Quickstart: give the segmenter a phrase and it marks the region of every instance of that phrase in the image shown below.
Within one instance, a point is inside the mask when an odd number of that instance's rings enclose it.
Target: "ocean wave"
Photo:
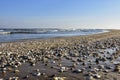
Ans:
[[[0,31],[0,34],[11,34],[11,32],[8,32]]]
[[[104,32],[108,30],[98,29],[54,29],[46,28],[44,29],[0,29],[0,34],[46,34],[59,33],[67,33],[65,34],[73,32],[71,33],[75,32],[79,32],[77,33],[84,32],[86,33],[91,32],[95,33]]]

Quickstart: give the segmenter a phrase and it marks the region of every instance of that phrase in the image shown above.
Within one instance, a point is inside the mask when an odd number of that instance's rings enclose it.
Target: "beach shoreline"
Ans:
[[[0,42],[0,74],[2,74],[5,72],[4,76],[2,75],[3,76],[0,75],[0,78],[7,79],[11,78],[15,78],[19,80],[26,80],[26,79],[30,80],[34,80],[38,79],[43,80],[59,80],[55,78],[60,78],[60,80],[108,80],[112,80],[114,79],[119,80],[120,77],[119,74],[120,67],[115,73],[114,70],[116,69],[116,65],[114,63],[117,59],[119,62],[120,42],[120,30],[110,30],[110,32],[108,32],[97,34],[80,36],[66,37],[59,37],[44,39],[36,39],[24,40],[20,40],[13,42]],[[106,49],[114,50],[113,51],[112,55],[113,54],[115,58],[112,58],[112,56],[109,51],[106,51]],[[106,59],[106,61],[101,62],[101,57]],[[103,57],[102,53],[107,54]],[[100,55],[96,55],[97,52]],[[113,53],[115,53],[117,55],[114,55]],[[91,61],[92,57],[94,59]],[[109,67],[111,69],[106,69]],[[94,54],[97,56],[94,57]],[[98,60],[98,61],[95,60],[99,59]],[[101,66],[103,65],[104,67]],[[101,67],[103,68],[98,68]]]

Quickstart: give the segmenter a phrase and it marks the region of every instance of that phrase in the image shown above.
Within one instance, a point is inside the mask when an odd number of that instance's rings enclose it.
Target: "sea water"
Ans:
[[[47,38],[60,37],[75,36],[89,35],[101,33],[106,32],[108,32],[108,30],[98,29],[63,29],[49,28],[43,28],[39,29],[38,28],[34,29],[0,29],[0,42],[5,42],[14,41],[26,39],[40,39]]]

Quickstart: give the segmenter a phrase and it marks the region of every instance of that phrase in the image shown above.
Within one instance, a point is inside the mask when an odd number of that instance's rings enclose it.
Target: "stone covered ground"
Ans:
[[[111,30],[110,32],[93,35],[85,36],[68,37],[62,38],[41,39],[29,40],[25,40],[12,42],[0,43],[0,80],[119,80],[120,78],[120,31],[118,30]]]

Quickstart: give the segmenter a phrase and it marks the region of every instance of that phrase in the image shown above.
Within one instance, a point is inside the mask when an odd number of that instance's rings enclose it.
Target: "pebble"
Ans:
[[[0,78],[0,80],[5,80],[2,78]]]
[[[67,78],[65,77],[53,77],[53,80],[65,80]]]
[[[35,66],[35,63],[31,63],[31,66]]]
[[[103,72],[107,73],[111,72],[109,70],[105,69],[104,68]]]
[[[97,80],[92,76],[88,76],[87,79],[88,80]]]
[[[81,73],[83,71],[81,69],[77,69],[72,71],[75,73]]]
[[[97,67],[100,69],[104,69],[105,68],[104,65],[101,65]]]
[[[14,73],[19,73],[20,71],[19,70],[15,70]]]
[[[67,67],[61,67],[60,70],[60,72],[66,72],[68,70]]]
[[[25,79],[29,78],[29,75],[24,76],[26,77],[22,77]]]
[[[94,78],[100,79],[101,77],[101,75],[97,74],[92,75],[94,76]]]
[[[114,73],[120,72],[120,65],[115,65],[119,63],[114,62],[117,60],[120,61],[119,56],[119,49],[116,48],[118,48],[120,48],[120,39],[116,40],[118,39],[111,38],[111,39],[104,40],[92,42],[93,43],[87,43],[90,42],[85,40],[81,41],[84,43],[79,43],[82,42],[78,40],[78,43],[73,44],[69,45],[71,46],[61,45],[61,47],[57,45],[55,46],[49,45],[47,48],[46,46],[42,49],[40,49],[40,48],[43,44],[40,46],[37,44],[40,44],[39,42],[36,44],[36,43],[30,43],[32,44],[34,45],[35,44],[37,47],[33,48],[28,49],[24,47],[23,46],[24,45],[29,44],[29,43],[23,44],[20,43],[22,46],[22,47],[19,51],[15,50],[17,52],[12,51],[12,48],[10,52],[6,49],[7,50],[0,51],[0,71],[5,72],[14,71],[15,73],[22,72],[18,70],[17,69],[24,63],[30,63],[31,66],[36,67],[36,63],[40,61],[41,62],[43,62],[46,66],[44,67],[49,67],[49,64],[50,63],[54,63],[50,65],[54,67],[51,69],[56,69],[62,72],[69,71],[67,70],[72,69],[73,72],[78,73],[82,73],[82,71],[86,72],[90,72],[92,73],[89,77],[90,80],[99,79],[101,79],[101,75],[97,74],[101,71],[107,74],[108,73],[112,71],[114,68]],[[45,73],[40,73],[40,70],[38,70],[42,68],[36,69],[36,72],[32,72],[34,76],[38,76],[45,75]],[[54,75],[54,79],[57,80],[63,80],[63,77],[55,77]],[[17,77],[10,77],[10,79],[18,80],[17,79]],[[70,65],[65,64],[64,60],[64,58],[67,64],[67,61]],[[117,49],[118,52],[114,51]],[[49,44],[47,42],[45,44]],[[30,47],[29,45],[28,47]],[[14,50],[14,46],[13,48]],[[117,55],[118,57],[116,57]],[[112,65],[112,69],[111,67]],[[14,70],[15,68],[15,72]],[[112,55],[113,54],[115,55]],[[114,66],[116,67],[113,67]]]
[[[10,71],[14,70],[11,68],[6,69],[9,71]]]
[[[51,62],[55,64],[55,61],[53,61]]]
[[[115,64],[115,67],[114,71],[119,72],[120,72],[120,65],[118,63],[116,66]]]
[[[18,80],[20,78],[18,77],[10,77],[9,80]]]
[[[33,73],[33,76],[41,76],[41,73],[40,72],[37,72]]]

